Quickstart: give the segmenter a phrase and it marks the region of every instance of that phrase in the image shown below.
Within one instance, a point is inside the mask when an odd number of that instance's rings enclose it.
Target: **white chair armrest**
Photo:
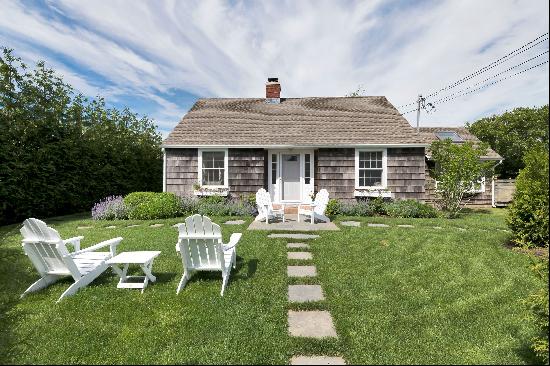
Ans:
[[[231,235],[229,243],[225,245],[223,245],[223,250],[226,251],[230,250],[236,246],[240,240],[242,236],[242,233],[233,233]]]
[[[104,241],[90,247],[74,252],[69,254],[70,256],[74,256],[83,253],[97,250],[98,249],[108,246],[110,246],[110,251],[113,258],[116,254],[116,247],[123,239],[122,237],[118,237],[108,240]]]
[[[67,239],[63,240],[63,243],[66,244],[72,244],[74,248],[74,251],[80,251],[80,241],[85,237],[81,236],[76,236],[78,237],[74,237]]]

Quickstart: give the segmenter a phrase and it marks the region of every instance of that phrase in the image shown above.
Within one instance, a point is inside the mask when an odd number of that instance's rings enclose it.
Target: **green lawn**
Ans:
[[[504,231],[503,211],[493,210],[468,214],[457,220],[426,219],[352,218],[359,221],[387,223],[391,228],[344,228],[339,232],[322,232],[320,238],[310,242],[319,277],[305,282],[286,278],[286,240],[267,239],[267,232],[246,231],[246,226],[222,226],[225,239],[233,232],[244,232],[238,248],[238,267],[233,272],[224,297],[220,297],[221,274],[196,274],[179,296],[174,293],[183,269],[174,249],[178,232],[170,226],[183,219],[143,221],[140,227],[124,228],[132,222],[95,222],[78,215],[45,220],[66,237],[84,235],[83,247],[117,236],[125,238],[118,250],[161,250],[163,254],[154,262],[153,272],[159,279],[141,294],[137,291],[116,288],[117,278],[110,270],[85,289],[57,304],[56,300],[71,283],[68,279],[22,299],[18,296],[38,277],[19,245],[21,238],[16,225],[0,228],[0,300],[0,362],[7,363],[270,363],[287,363],[294,354],[317,354],[342,355],[348,363],[533,363],[528,344],[535,331],[524,319],[527,313],[521,300],[542,284],[530,273],[528,257],[503,247],[510,234]],[[286,318],[288,309],[326,309],[332,312],[339,340],[315,340],[293,339],[288,336]],[[321,303],[289,306],[286,300],[288,283],[321,283],[328,300]],[[165,222],[162,228],[148,228],[149,223]],[[399,228],[397,224],[413,224],[415,228]],[[220,224],[229,218],[212,218]],[[117,225],[117,229],[106,229],[110,225]],[[93,229],[77,230],[86,225]]]

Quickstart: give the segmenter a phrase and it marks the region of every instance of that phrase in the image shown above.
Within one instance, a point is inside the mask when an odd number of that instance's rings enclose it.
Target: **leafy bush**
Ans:
[[[531,320],[534,322],[538,329],[539,333],[532,341],[532,347],[535,352],[541,359],[544,364],[549,364],[549,301],[548,272],[549,274],[548,258],[544,258],[542,259],[535,259],[536,263],[532,268],[535,273],[543,280],[544,286],[538,291],[530,295],[529,297],[525,302],[531,311]]]
[[[513,201],[510,207],[507,219],[507,223],[513,232],[515,242],[521,245],[529,247],[538,246],[544,246],[548,247],[549,233],[549,154],[547,148],[540,146],[531,150],[525,157],[525,168],[521,170],[516,181],[516,189]]]
[[[382,197],[377,197],[368,201],[367,201],[373,213],[381,215],[387,215],[386,208],[389,201],[385,201]]]
[[[160,190],[162,171],[161,135],[157,132],[153,121],[145,117],[140,117],[128,109],[110,109],[102,98],[88,99],[78,93],[57,74],[39,61],[35,67],[28,67],[8,49],[0,47],[0,130],[0,225],[21,220],[30,217],[48,217],[87,210],[104,197],[115,194],[124,195],[133,191]]]
[[[434,218],[438,216],[437,210],[433,207],[429,205],[415,200],[410,199],[408,200],[398,200],[387,204],[385,208],[388,216],[392,217],[405,218]]]
[[[334,216],[340,214],[341,210],[341,205],[339,201],[335,199],[330,199],[328,203],[326,208],[325,213],[328,216]]]
[[[224,204],[228,200],[227,198],[223,196],[214,195],[212,196],[208,196],[200,198],[199,197],[199,202],[202,204]]]
[[[158,193],[154,192],[134,192],[125,197],[124,202],[128,208],[128,218],[133,219],[147,220],[156,219],[171,218],[180,216],[183,214],[181,200],[174,193],[162,192]]]
[[[376,213],[373,208],[368,201],[357,201],[359,202],[345,203],[341,204],[340,211],[341,214],[347,216],[374,216]]]
[[[124,202],[126,206],[130,209],[132,209],[136,207],[145,202],[152,200],[157,193],[155,192],[133,192],[124,197]]]
[[[449,139],[438,141],[434,141],[430,148],[432,157],[436,164],[435,169],[431,169],[430,174],[437,182],[438,204],[450,219],[458,216],[464,197],[466,197],[479,179],[487,175],[491,168],[491,162],[484,162],[480,160],[481,156],[485,155],[487,150],[487,145],[482,143],[477,146],[470,141],[459,144],[454,143]]]
[[[100,201],[93,206],[92,211],[92,218],[95,220],[113,220],[128,219],[128,211],[122,196],[109,196]]]

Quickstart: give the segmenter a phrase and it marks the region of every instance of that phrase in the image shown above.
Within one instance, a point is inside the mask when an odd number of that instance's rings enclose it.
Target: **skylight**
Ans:
[[[442,131],[434,133],[439,140],[451,139],[452,142],[464,142],[464,139],[459,136],[456,132],[452,131]]]

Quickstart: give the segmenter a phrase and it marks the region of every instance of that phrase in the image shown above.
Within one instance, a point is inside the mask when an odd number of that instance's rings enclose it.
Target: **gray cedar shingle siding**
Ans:
[[[424,186],[425,180],[425,152],[424,148],[388,148],[387,153],[387,164],[388,168],[387,177],[387,185],[389,190],[393,193],[393,197],[397,199],[423,199],[425,190]]]
[[[315,152],[315,190],[327,189],[331,198],[346,200],[353,200],[355,188],[355,149],[320,149]],[[387,162],[388,168],[387,177],[388,189],[393,193],[395,198],[406,199],[424,199],[425,163],[424,148],[387,148]]]
[[[265,182],[265,165],[266,154],[263,149],[228,149],[228,161],[229,169],[228,174],[230,190],[231,195],[235,197],[246,194],[255,194],[259,188],[264,188]]]
[[[193,184],[198,183],[198,149],[165,149],[166,157],[166,192],[172,192],[180,196],[189,195],[193,194]]]
[[[329,197],[338,199],[347,200],[354,199],[355,179],[355,150],[351,148],[343,149],[325,149],[320,149],[315,152],[314,180],[315,186],[315,192],[325,188],[329,193]]]

